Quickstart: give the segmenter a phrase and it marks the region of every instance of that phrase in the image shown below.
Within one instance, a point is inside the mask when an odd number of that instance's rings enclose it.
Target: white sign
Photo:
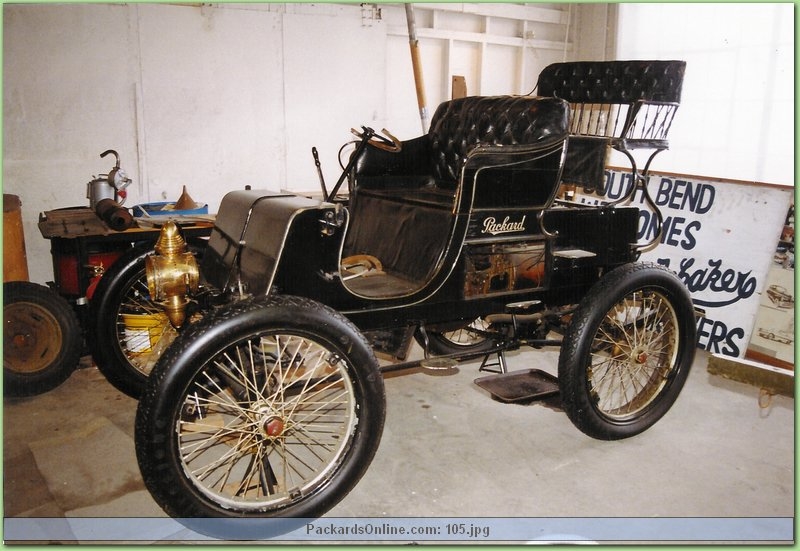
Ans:
[[[747,348],[766,278],[793,194],[792,187],[770,186],[671,174],[650,174],[647,191],[663,215],[663,230],[659,245],[642,255],[642,259],[657,262],[671,268],[687,286],[696,305],[706,311],[706,316],[698,322],[698,346],[708,351],[741,358]],[[602,198],[592,195],[577,195],[576,201],[593,204],[620,199],[631,187],[631,174],[626,171],[611,169],[606,171],[607,194]],[[639,189],[630,203],[639,207],[639,243],[649,242],[656,236],[658,220]]]

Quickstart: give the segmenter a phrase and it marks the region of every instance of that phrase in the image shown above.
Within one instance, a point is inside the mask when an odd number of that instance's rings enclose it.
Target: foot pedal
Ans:
[[[443,357],[432,357],[424,359],[420,363],[420,367],[427,370],[439,372],[451,371],[457,367],[458,363],[455,359]]]
[[[495,398],[503,402],[515,402],[542,399],[558,394],[559,390],[558,378],[539,369],[530,369],[482,377],[475,379],[474,383],[488,392]]]

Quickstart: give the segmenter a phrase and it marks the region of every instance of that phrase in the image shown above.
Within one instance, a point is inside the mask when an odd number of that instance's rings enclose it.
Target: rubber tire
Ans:
[[[621,266],[606,274],[593,286],[580,303],[565,334],[559,358],[558,373],[562,406],[573,424],[588,436],[603,440],[614,440],[630,437],[640,433],[652,426],[671,408],[685,383],[693,362],[696,348],[696,325],[693,305],[689,293],[679,278],[663,265],[645,263],[635,263]],[[587,381],[587,374],[593,338],[606,314],[617,302],[634,290],[647,288],[657,290],[671,303],[676,315],[679,333],[676,363],[671,380],[652,404],[637,417],[623,422],[610,419],[596,408],[590,396]]]
[[[266,518],[285,517],[316,518],[334,506],[353,488],[369,466],[379,444],[386,414],[385,391],[377,360],[365,338],[351,322],[330,308],[309,299],[285,296],[246,300],[227,306],[199,321],[182,333],[163,354],[153,370],[137,410],[135,436],[137,458],[145,484],[155,500],[168,514],[184,523],[191,517]],[[174,429],[180,411],[182,394],[206,361],[228,346],[259,331],[272,328],[299,331],[320,340],[346,358],[354,371],[352,379],[358,402],[358,422],[352,444],[330,480],[301,500],[280,509],[264,513],[250,513],[222,508],[198,491],[184,474],[177,449],[178,443]],[[235,523],[228,526],[216,523],[214,537],[241,539],[272,536],[276,534],[244,530],[259,525]],[[193,529],[208,533],[208,523],[187,523]]]
[[[90,304],[90,324],[89,333],[92,337],[89,343],[89,348],[96,364],[105,377],[114,387],[131,397],[138,400],[144,391],[148,376],[132,365],[122,348],[124,345],[117,330],[118,314],[123,297],[136,282],[145,277],[145,257],[153,253],[153,243],[135,247],[120,257],[105,273],[99,281]],[[200,261],[206,242],[194,239],[189,245],[190,249]]]
[[[43,393],[57,387],[67,379],[77,367],[82,352],[83,336],[79,321],[71,305],[53,290],[45,286],[23,281],[4,282],[4,379],[3,383],[4,396],[13,397],[31,396]],[[11,330],[15,327],[34,337],[34,343],[53,339],[44,351],[49,351],[49,346],[54,346],[58,349],[51,352],[43,365],[30,366],[36,370],[29,372],[15,368],[16,352],[24,355],[25,351],[17,346],[24,346],[25,342],[15,340],[16,332]],[[25,319],[12,318],[13,311],[23,308],[33,323],[29,326]],[[48,332],[42,340],[34,334],[37,330]],[[37,325],[38,321],[45,322],[50,328]]]
[[[134,367],[128,359],[122,349],[123,344],[117,332],[117,318],[120,305],[123,297],[135,282],[144,277],[145,271],[145,257],[152,252],[152,244],[131,249],[123,255],[104,273],[97,286],[90,304],[89,348],[94,361],[109,383],[122,392],[135,399],[140,397],[146,385],[147,376]]]
[[[449,355],[461,353],[469,354],[486,351],[494,347],[494,342],[488,338],[476,343],[468,345],[460,345],[456,344],[450,339],[446,337],[444,332],[431,331],[426,331],[428,338],[428,348],[430,353],[434,355]],[[424,351],[426,341],[418,329],[414,335],[417,342]],[[464,325],[469,326],[470,322]]]

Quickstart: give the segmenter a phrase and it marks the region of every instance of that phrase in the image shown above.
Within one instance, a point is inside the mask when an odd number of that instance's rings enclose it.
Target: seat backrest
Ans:
[[[542,96],[552,96],[561,98],[573,103],[630,103],[638,100],[680,103],[685,66],[685,61],[659,61],[588,61],[557,63],[549,65],[540,73],[537,86],[537,93]]]
[[[682,61],[636,61],[583,61],[551,64],[540,73],[536,90],[539,95],[556,97],[569,101],[571,112],[569,131],[570,137],[562,178],[564,183],[578,184],[589,190],[595,189],[603,191],[604,171],[610,145],[620,149],[648,148],[658,150],[668,148],[667,137],[680,100],[686,63]]]
[[[460,176],[464,160],[469,152],[477,145],[502,145],[535,144],[556,136],[566,136],[568,109],[563,101],[552,98],[539,98],[532,96],[473,96],[446,101],[439,106],[432,117],[429,134],[434,177],[440,185],[456,185]]]
[[[685,69],[685,61],[619,61],[587,62],[553,63],[540,73],[537,88],[538,95],[562,98],[569,102],[571,110],[570,131],[571,136],[584,136],[626,140],[629,147],[646,147],[665,148],[668,133],[680,100]]]

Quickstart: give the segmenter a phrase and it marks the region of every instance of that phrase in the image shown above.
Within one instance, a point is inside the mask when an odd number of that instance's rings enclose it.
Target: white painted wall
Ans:
[[[790,3],[685,3],[623,4],[619,4],[618,58],[681,59],[687,61],[682,100],[670,137],[671,150],[661,154],[654,165],[674,172],[787,185],[794,185],[794,82],[794,34],[795,6]]]
[[[267,4],[170,5],[136,4],[3,4],[3,189],[21,197],[31,280],[42,283],[53,278],[48,241],[42,238],[36,225],[40,212],[70,206],[87,206],[86,182],[111,168],[110,158],[100,160],[99,153],[112,147],[120,153],[123,167],[134,181],[126,204],[177,199],[184,184],[194,199],[206,202],[214,213],[224,193],[247,185],[315,192],[319,187],[310,147],[317,146],[329,187],[339,175],[336,152],[350,137],[350,126],[387,127],[404,140],[421,134],[410,61],[405,14],[403,5]],[[551,62],[580,58],[604,59],[609,45],[607,8],[588,5],[423,4],[415,6],[429,109],[450,97],[451,76],[465,75],[469,94],[529,93],[540,70]]]

